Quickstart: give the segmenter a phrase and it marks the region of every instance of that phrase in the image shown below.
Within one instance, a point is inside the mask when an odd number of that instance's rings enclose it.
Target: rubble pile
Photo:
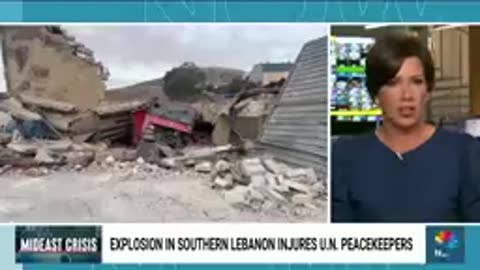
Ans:
[[[208,179],[208,184],[211,188],[221,191],[225,199],[233,206],[258,210],[273,207],[279,207],[283,205],[309,207],[316,208],[324,201],[327,195],[327,188],[324,180],[318,178],[313,168],[294,168],[279,162],[267,155],[260,156],[247,150],[249,143],[241,147],[234,147],[230,145],[211,148],[203,148],[190,151],[182,156],[161,159],[158,164],[162,168],[182,174],[194,173],[196,178],[203,179]]]
[[[12,27],[4,28],[1,50],[4,56],[5,79],[7,84],[8,99],[0,101],[0,110],[9,114],[14,118],[16,126],[28,137],[44,139],[56,139],[69,138],[73,140],[82,142],[86,141],[119,140],[125,138],[132,126],[131,112],[147,105],[148,100],[131,100],[120,102],[111,102],[106,95],[106,87],[105,82],[109,76],[109,71],[101,62],[96,60],[93,51],[65,32],[61,27],[51,26]]]
[[[269,206],[287,204],[298,206],[318,207],[316,204],[322,200],[326,194],[326,189],[323,182],[318,179],[313,169],[301,168],[292,168],[282,163],[278,163],[270,157],[262,158],[255,157],[253,158],[245,158],[233,163],[226,162],[225,160],[220,160],[214,165],[212,173],[212,187],[218,189],[222,190],[227,201],[236,206],[252,207],[256,209],[261,208],[267,204]]]

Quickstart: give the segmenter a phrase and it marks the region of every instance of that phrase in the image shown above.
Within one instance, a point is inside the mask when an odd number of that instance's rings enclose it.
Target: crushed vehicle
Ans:
[[[192,108],[187,105],[171,102],[162,102],[155,100],[151,104],[147,110],[135,112],[135,139],[139,149],[140,156],[149,160],[153,157],[174,155],[175,151],[183,149],[193,141],[193,130],[199,114]]]

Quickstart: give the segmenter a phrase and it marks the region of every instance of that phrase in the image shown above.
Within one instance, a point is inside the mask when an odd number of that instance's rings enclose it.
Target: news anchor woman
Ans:
[[[437,128],[426,122],[425,117],[427,102],[434,87],[434,66],[429,50],[417,38],[407,34],[394,33],[379,39],[368,53],[366,66],[367,84],[370,95],[376,100],[383,112],[383,124],[374,132],[349,139],[345,138],[337,140],[332,147],[331,204],[331,212],[332,222],[480,222],[480,144],[471,136]]]

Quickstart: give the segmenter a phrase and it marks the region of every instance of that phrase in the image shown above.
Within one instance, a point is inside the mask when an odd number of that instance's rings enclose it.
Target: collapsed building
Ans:
[[[39,121],[48,127],[41,130],[48,130],[47,134],[30,134],[43,137],[69,137],[77,141],[119,140],[128,135],[131,122],[130,112],[143,105],[141,101],[111,101],[106,98],[106,89],[105,82],[109,76],[109,71],[102,63],[96,60],[93,51],[58,27],[54,26],[29,26],[27,27],[2,27],[2,51],[8,95],[10,99],[2,103],[3,110],[8,110],[18,121]],[[25,111],[30,112],[27,117]],[[24,113],[18,111],[23,109]]]

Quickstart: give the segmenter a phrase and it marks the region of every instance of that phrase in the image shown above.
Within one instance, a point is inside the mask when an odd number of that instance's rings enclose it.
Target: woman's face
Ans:
[[[379,105],[383,111],[384,121],[403,129],[408,129],[423,121],[424,111],[428,97],[428,88],[421,61],[416,57],[411,57],[405,59],[401,67],[396,76],[384,85],[380,90],[378,96]]]

